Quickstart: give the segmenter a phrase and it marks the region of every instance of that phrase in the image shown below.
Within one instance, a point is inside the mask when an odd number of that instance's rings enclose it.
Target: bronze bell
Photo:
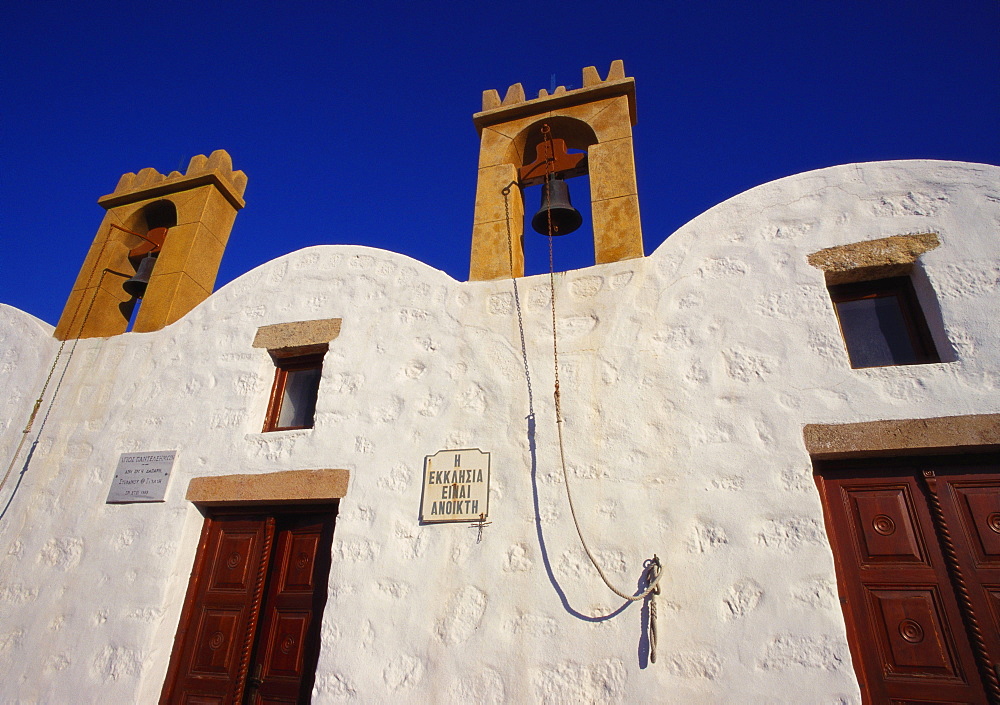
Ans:
[[[552,235],[561,235],[568,234],[579,228],[583,221],[582,214],[571,205],[568,186],[564,180],[557,176],[548,180],[543,184],[540,208],[531,221],[532,228],[537,232],[544,235],[549,235],[549,214],[551,214]]]
[[[141,299],[144,295],[156,260],[156,256],[152,254],[147,254],[141,261],[134,276],[123,283],[123,289],[131,296]]]

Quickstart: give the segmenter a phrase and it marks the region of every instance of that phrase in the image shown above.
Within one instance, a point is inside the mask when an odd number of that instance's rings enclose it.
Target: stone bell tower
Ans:
[[[550,96],[543,88],[536,99],[526,100],[522,84],[510,86],[502,102],[496,89],[483,92],[483,110],[472,117],[481,139],[469,280],[484,280],[523,275],[523,187],[535,182],[525,178],[533,166],[545,162],[541,143],[551,134],[552,141],[563,140],[567,148],[586,151],[586,159],[573,161],[579,165],[565,173],[569,177],[589,172],[595,259],[597,264],[644,256],[639,214],[631,128],[636,122],[634,78],[625,76],[622,60],[613,61],[606,79],[601,79],[595,67],[583,68],[583,88],[568,91],[560,85]],[[511,273],[506,215],[509,210],[514,267]],[[511,186],[506,199],[502,191],[513,182],[517,187]]]
[[[147,263],[148,285],[140,286],[142,302],[133,327],[136,332],[156,331],[176,321],[211,294],[224,251],[238,210],[245,206],[243,196],[248,177],[241,171],[233,171],[229,153],[218,149],[209,156],[199,155],[191,159],[185,175],[175,171],[165,176],[150,168],[122,175],[114,192],[97,200],[107,212],[88,253],[53,335],[60,340],[118,335],[125,332],[138,299],[123,288],[123,283],[135,275],[144,256],[156,256]]]

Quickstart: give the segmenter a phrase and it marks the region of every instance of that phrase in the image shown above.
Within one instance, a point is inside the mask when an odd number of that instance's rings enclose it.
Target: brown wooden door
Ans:
[[[946,552],[952,554],[953,581],[960,602],[965,602],[972,617],[970,627],[973,644],[983,655],[980,660],[990,664],[988,691],[996,694],[995,700],[1000,702],[1000,462],[951,469],[947,472],[936,472],[927,482],[939,500],[943,529],[941,538]]]
[[[821,466],[817,475],[836,563],[841,601],[845,612],[852,655],[866,703],[985,703],[1000,696],[995,668],[1000,659],[1000,610],[1000,463],[952,461],[946,466],[941,460],[887,461]]]
[[[320,622],[325,601],[336,507],[306,513],[289,509],[257,513],[216,513],[206,519],[160,703],[181,703],[193,705],[281,704],[309,702],[318,655]]]
[[[307,702],[312,689],[318,652],[319,632],[330,566],[330,548],[333,524],[318,517],[310,516],[293,517],[279,534],[271,574],[262,608],[262,616],[251,668],[252,683],[249,702],[253,705],[272,705]]]

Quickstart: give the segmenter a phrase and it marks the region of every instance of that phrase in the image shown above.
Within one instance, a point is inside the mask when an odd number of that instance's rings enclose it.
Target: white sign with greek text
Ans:
[[[122,453],[120,458],[106,503],[139,502],[163,502],[168,480],[177,451],[155,451],[148,452]]]
[[[488,515],[489,482],[490,470],[490,454],[476,449],[444,450],[425,457],[423,488],[420,519],[424,522],[467,522],[484,520]]]

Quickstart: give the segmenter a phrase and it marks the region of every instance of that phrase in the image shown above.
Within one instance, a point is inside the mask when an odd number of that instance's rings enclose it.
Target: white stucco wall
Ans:
[[[623,588],[634,589],[643,560],[657,553],[665,566],[656,665],[643,661],[640,604],[602,620],[621,605],[591,569],[575,535],[560,475],[554,423],[548,277],[520,279],[537,423],[537,466],[533,467],[526,430],[528,402],[509,281],[462,283],[401,255],[359,247],[319,246],[276,259],[226,286],[176,324],[155,333],[80,341],[27,473],[0,524],[0,700],[7,702],[153,702],[162,685],[203,517],[183,496],[193,476],[347,467],[352,479],[338,518],[314,702],[860,702],[836,594],[836,575],[801,428],[803,424],[1000,412],[1000,239],[1000,169],[991,166],[922,161],[847,165],[782,179],[734,197],[687,224],[647,257],[556,276],[567,460],[583,528],[610,576]],[[942,245],[923,256],[913,276],[945,363],[855,370],[849,365],[821,272],[807,264],[806,255],[826,247],[911,232],[938,232]],[[249,346],[261,324],[342,317],[342,333],[329,345],[313,430],[260,434],[274,368],[266,352]],[[481,540],[465,525],[419,525],[422,458],[441,449],[467,447],[492,452],[491,517]],[[45,324],[0,307],[0,380],[12,393],[2,403],[4,464],[58,345]],[[105,505],[118,454],[127,451],[178,449],[175,469],[164,504]],[[0,491],[5,506],[13,485]]]
[[[0,482],[7,480],[0,492],[0,516],[4,513],[10,493],[7,489],[17,484],[24,458],[30,450],[36,433],[29,433],[26,438],[23,431],[28,422],[35,402],[49,374],[59,343],[52,337],[53,327],[30,315],[7,305],[0,303],[0,382],[4,390],[0,397]],[[32,422],[32,430],[37,432],[44,420],[47,407],[39,409],[39,414]],[[60,365],[52,375],[50,387],[54,389],[59,383],[63,369]],[[10,464],[22,438],[24,452],[20,455],[21,463]],[[0,518],[0,535],[6,534],[1,527],[4,519]],[[67,345],[72,346],[72,340]]]

